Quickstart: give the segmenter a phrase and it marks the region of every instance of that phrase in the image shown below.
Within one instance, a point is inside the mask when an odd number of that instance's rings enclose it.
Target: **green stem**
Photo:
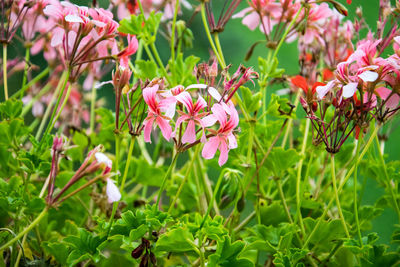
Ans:
[[[353,185],[354,211],[355,220],[356,224],[357,232],[358,238],[359,236],[360,247],[363,247],[362,237],[360,227],[358,212],[358,208],[357,199],[358,198],[357,193],[357,184],[358,186],[357,178],[357,174],[358,162],[355,163],[354,178]],[[357,140],[356,153],[355,158],[357,159],[358,158],[360,153],[361,135],[360,136],[360,137],[358,141]]]
[[[316,225],[315,226],[308,237],[302,248],[306,248],[314,235],[317,231],[321,223],[324,219],[328,211],[333,203],[335,199],[331,198],[327,206],[324,210],[322,215],[319,218]],[[369,138],[369,139],[359,156],[356,160],[355,164],[359,164],[364,156],[366,152],[367,152],[376,136],[380,127],[378,125],[374,130]],[[355,169],[354,165],[348,172],[344,179],[342,181],[338,189],[338,192],[341,192],[342,188],[343,188],[347,181],[351,176]]]
[[[113,223],[114,219],[118,206],[119,202],[113,202],[113,206],[112,213],[110,217],[109,222],[107,233],[107,237],[109,236]]]
[[[150,50],[147,44],[144,43],[144,48],[146,52],[147,55],[151,61],[152,61],[157,65],[158,65],[156,60],[154,59],[153,55]]]
[[[26,47],[25,60],[25,64],[22,83],[21,89],[22,88],[26,85],[28,71],[29,67],[30,53],[30,47],[28,46]],[[23,92],[21,91],[20,99],[21,98],[23,97]]]
[[[30,225],[29,225],[21,232],[16,236],[1,247],[0,246],[0,251],[2,254],[2,251],[13,244],[17,241],[32,229],[43,219],[47,212],[49,208],[46,206],[43,210]]]
[[[249,166],[250,168],[251,164],[251,158],[253,149],[254,133],[254,125],[253,121],[250,121],[249,124],[249,133],[248,144],[248,148],[246,162]]]
[[[150,47],[153,53],[158,64],[162,71],[164,76],[167,80],[170,85],[171,85],[171,82],[166,70],[162,61],[155,46],[154,42],[152,42],[151,44],[150,42]]]
[[[13,98],[17,96],[18,95],[23,96],[25,90],[31,87],[36,83],[42,79],[44,77],[50,72],[50,68],[48,67],[45,68],[45,69],[36,76],[29,82],[19,90],[10,97]],[[61,82],[61,77],[60,80]]]
[[[224,58],[222,50],[219,39],[219,35],[218,32],[216,32],[212,35],[214,35],[214,38],[217,50],[219,54],[219,56],[221,60],[223,63],[222,67],[224,68],[226,67],[226,63]]]
[[[204,164],[201,157],[197,157],[197,159],[199,167],[199,172],[202,176],[201,179],[204,191],[205,191],[206,198],[207,198],[210,202],[213,194],[213,193],[210,181],[207,174]],[[214,212],[218,215],[220,215],[220,211],[217,204],[215,200],[214,201]]]
[[[335,170],[335,161],[334,154],[331,154],[331,171],[332,181],[335,197],[337,207],[340,219],[341,219],[343,227],[345,231],[347,237],[350,238],[350,236],[349,232],[347,228],[347,223],[346,225],[345,219],[343,215],[340,203],[339,195],[338,194],[336,177]]]
[[[51,115],[49,123],[42,137],[40,142],[39,149],[40,149],[43,142],[44,141],[54,125],[55,121],[54,119],[62,97],[64,93],[64,91],[68,82],[68,81],[70,74],[70,69],[68,70],[59,94],[55,107],[54,107],[52,115]],[[68,97],[65,97],[64,102],[66,102],[67,98]],[[69,86],[69,90],[70,92],[71,85]],[[39,138],[40,136],[40,135],[36,137]]]
[[[282,186],[280,182],[280,178],[275,178],[276,183],[278,188],[278,190],[282,203],[284,207],[284,209],[288,218],[289,222],[293,224],[293,222],[292,218],[290,214],[289,208],[288,208],[284,194]]]
[[[397,214],[399,222],[400,222],[400,212],[396,197],[395,193],[391,184],[391,179],[390,179],[388,174],[387,169],[383,155],[380,145],[380,144],[377,134],[375,137],[376,145],[378,150],[379,158],[380,161],[384,172],[386,183],[387,189],[388,189],[392,199],[393,203],[393,207],[395,211]]]
[[[3,43],[3,80],[4,88],[5,100],[8,100],[8,89],[7,72],[7,44],[5,43]]]
[[[69,84],[66,94],[62,103],[59,110],[54,118],[54,120],[52,121],[50,129],[49,128],[48,133],[50,133],[53,128],[54,128],[55,124],[60,116],[64,108],[68,101],[70,94],[72,90],[72,84]]]
[[[306,121],[306,127],[303,139],[303,142],[301,150],[301,158],[298,167],[297,171],[296,188],[296,207],[297,207],[296,211],[298,220],[299,220],[301,232],[303,236],[304,238],[305,236],[305,230],[302,216],[301,211],[301,193],[302,193],[300,189],[301,185],[301,177],[302,167],[304,159],[305,154],[305,150],[307,146],[307,142],[310,125],[310,121],[308,118]]]
[[[208,39],[212,49],[219,63],[222,68],[226,68],[225,67],[224,63],[220,57],[218,52],[211,35],[209,29],[207,22],[205,9],[205,5],[204,1],[201,5],[201,15],[204,28]]]
[[[93,83],[91,93],[91,100],[90,117],[90,133],[93,133],[95,124],[95,109],[97,90],[95,84],[96,83]]]
[[[173,169],[174,169],[179,153],[180,152],[176,152],[168,169],[167,172],[164,177],[158,193],[156,203],[156,207],[160,206],[159,205],[159,202],[161,198],[162,192],[164,191],[166,183],[167,180],[171,177]]]
[[[57,97],[61,89],[61,85],[62,85],[66,77],[67,73],[65,72],[64,72],[61,77],[57,86],[50,102],[46,109],[45,113],[43,117],[38,130],[36,134],[35,138],[37,141],[40,137],[51,111],[53,104]]]
[[[205,215],[204,216],[202,221],[200,225],[200,229],[202,228],[205,222],[213,207],[214,202],[216,198],[216,196],[219,190],[219,188],[222,182],[224,175],[226,171],[226,169],[224,169],[219,176],[212,198],[209,204]]]
[[[176,0],[175,8],[173,18],[171,32],[171,57],[173,63],[175,60],[175,33],[176,25],[177,15],[179,7],[179,0]]]
[[[171,213],[173,207],[174,207],[177,200],[180,195],[184,185],[185,185],[189,176],[189,175],[193,168],[194,163],[200,151],[200,147],[202,147],[198,145],[195,150],[192,158],[189,163],[189,165],[187,169],[183,180],[180,185],[176,194],[173,199],[173,200],[170,204],[169,208],[168,209],[168,213]]]
[[[122,193],[125,185],[125,183],[127,176],[130,164],[132,157],[133,150],[135,141],[135,136],[132,135],[128,152],[127,159],[125,166],[124,172],[120,188],[121,193]]]

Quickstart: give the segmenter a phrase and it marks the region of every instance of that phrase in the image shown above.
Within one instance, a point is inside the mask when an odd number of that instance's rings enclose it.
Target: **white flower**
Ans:
[[[343,97],[346,98],[352,97],[354,94],[356,92],[358,83],[354,82],[348,84],[344,86],[343,87]]]
[[[378,74],[378,73],[371,71],[368,70],[358,75],[358,77],[362,79],[365,82],[372,82],[376,81],[379,75]]]
[[[97,162],[102,163],[104,163],[108,169],[109,167],[110,171],[112,167],[112,162],[105,154],[100,152],[96,152],[95,155],[95,159],[96,157]]]
[[[121,199],[121,194],[119,191],[118,187],[114,184],[116,182],[108,178],[107,180],[106,193],[108,197],[108,202],[111,203],[118,201]]]

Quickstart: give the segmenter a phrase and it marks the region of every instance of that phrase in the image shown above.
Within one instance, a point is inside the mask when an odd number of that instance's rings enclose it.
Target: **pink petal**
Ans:
[[[193,109],[193,105],[192,98],[189,93],[185,91],[181,93],[175,97],[178,101],[184,105],[189,113],[192,113]]]
[[[227,146],[226,142],[225,142],[221,140],[219,148],[220,152],[220,154],[218,162],[220,166],[224,165],[228,159],[228,151],[229,151]]]
[[[207,143],[206,142],[203,148],[202,153],[203,158],[208,159],[209,159],[213,158],[218,148],[220,141],[218,137],[216,136],[214,136],[209,139]]]
[[[213,115],[209,115],[207,116],[202,119],[202,123],[204,127],[209,127],[215,124],[217,120],[215,116]]]
[[[221,99],[222,98],[219,92],[213,87],[209,87],[208,89],[208,93],[216,100],[219,102]]]
[[[257,12],[251,12],[251,13],[243,18],[242,23],[247,26],[250,30],[254,30],[259,24],[260,22],[260,18]]]
[[[358,83],[352,82],[354,83],[350,83],[344,86],[343,87],[343,97],[348,98],[353,96],[357,89],[357,87]]]
[[[227,118],[226,113],[224,109],[221,104],[215,103],[211,109],[215,118],[219,121],[221,125],[225,125],[227,121]]]
[[[145,142],[147,142],[151,143],[151,136],[150,138],[153,123],[154,119],[153,117],[150,118],[145,120],[144,123],[145,127],[144,128],[144,138]]]
[[[237,148],[238,144],[237,146],[237,141],[235,136],[234,134],[230,134],[229,136],[228,134],[229,148],[229,149],[233,149]]]
[[[166,140],[169,141],[171,137],[172,131],[172,129],[167,120],[166,120],[159,116],[156,117],[156,122],[159,127],[160,128],[163,135]]]
[[[196,140],[195,124],[193,120],[189,120],[186,130],[183,136],[182,137],[182,142],[184,143],[188,143],[190,144],[195,142]]]
[[[108,178],[107,180],[106,193],[108,197],[108,202],[111,203],[118,201],[121,199],[121,194],[119,191],[118,187],[113,183],[116,183],[112,180]]]
[[[62,44],[65,34],[64,30],[58,27],[54,29],[52,33],[51,46],[54,47],[55,47]]]
[[[329,82],[324,86],[318,86],[317,85],[316,90],[318,97],[319,100],[323,99],[326,94],[333,88],[335,84],[335,80]]]
[[[400,100],[400,96],[397,94],[393,94],[386,102],[385,104],[387,108],[392,109],[396,108],[398,105]],[[385,100],[389,97],[392,92],[390,89],[383,87],[379,87],[381,88],[376,89],[376,91],[381,99]]]

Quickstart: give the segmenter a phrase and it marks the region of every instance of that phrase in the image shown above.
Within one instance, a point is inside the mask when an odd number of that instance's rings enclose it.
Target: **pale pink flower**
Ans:
[[[143,96],[144,100],[148,106],[148,114],[144,122],[144,140],[147,142],[151,142],[151,138],[150,136],[152,128],[154,123],[159,127],[165,139],[169,141],[172,133],[172,129],[169,123],[170,117],[163,115],[160,107],[160,103],[156,98],[159,85],[157,84],[150,87],[143,89]]]
[[[119,201],[121,198],[121,194],[118,188],[115,184],[115,181],[114,181],[109,178],[107,180],[106,193],[108,197],[108,202],[111,203]]]
[[[196,142],[196,133],[195,124],[200,125],[203,130],[203,136],[205,139],[204,132],[204,127],[202,119],[207,113],[200,113],[207,105],[206,101],[200,96],[194,105],[192,98],[188,92],[182,92],[175,98],[186,107],[187,113],[184,113],[180,111],[177,112],[181,115],[177,120],[175,128],[175,132],[184,121],[188,123],[185,131],[182,137],[182,143],[188,143],[190,144]]]
[[[218,162],[220,166],[226,163],[228,158],[228,154],[229,150],[237,147],[237,143],[236,138],[233,132],[238,125],[239,121],[239,117],[237,111],[234,106],[232,102],[226,105],[222,105],[217,103],[213,105],[212,109],[212,114],[202,119],[205,127],[211,126],[217,121],[219,122],[220,128],[216,131],[209,129],[207,129],[215,135],[210,137],[204,146],[202,152],[202,156],[207,159],[210,159],[214,157],[217,150],[219,150],[220,154]]]

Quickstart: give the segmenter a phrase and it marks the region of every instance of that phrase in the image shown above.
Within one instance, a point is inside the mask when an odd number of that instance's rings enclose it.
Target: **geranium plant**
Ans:
[[[396,135],[400,106],[400,2],[385,0],[362,1],[320,0],[128,0],[100,1],[6,0],[1,2],[2,84],[4,97],[0,97],[0,266],[396,266],[400,265],[400,160]],[[225,39],[239,29],[249,46],[229,53],[236,44]],[[294,49],[298,66],[292,67],[281,58]],[[363,15],[363,8],[373,6],[377,21]],[[198,46],[200,42],[207,47],[202,52]]]

